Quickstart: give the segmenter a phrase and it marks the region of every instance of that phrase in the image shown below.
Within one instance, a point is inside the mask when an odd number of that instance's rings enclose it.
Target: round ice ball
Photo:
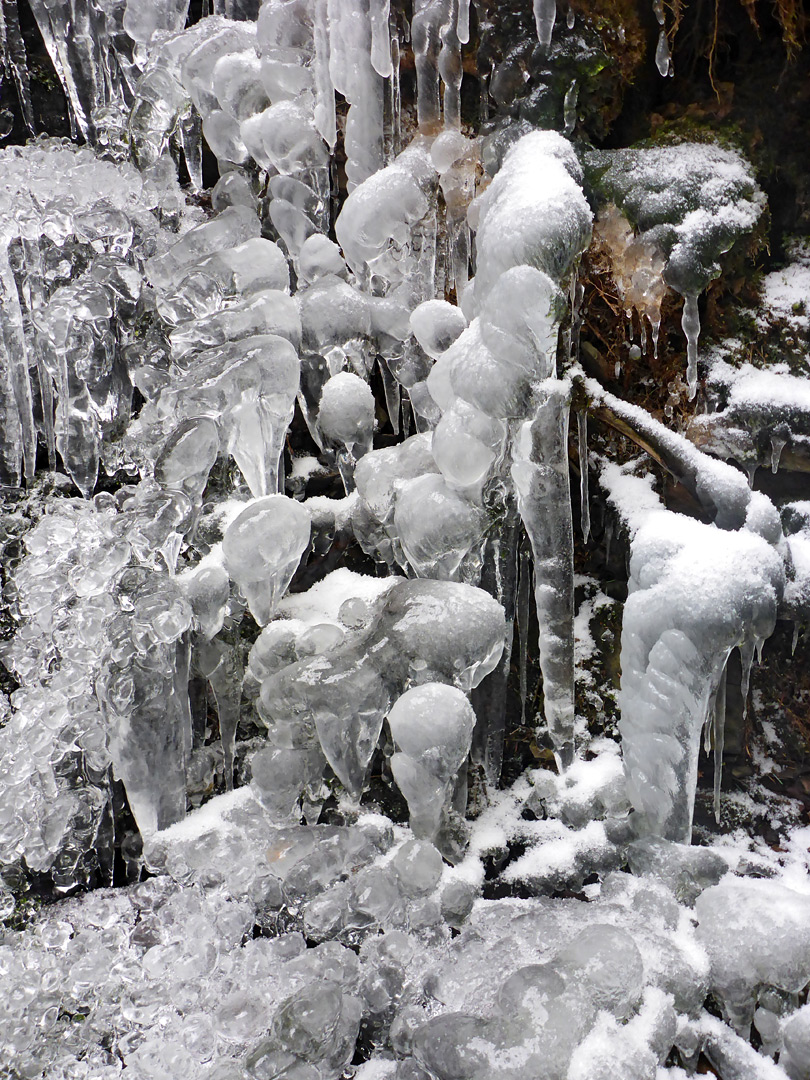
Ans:
[[[322,392],[318,421],[321,432],[325,438],[333,442],[348,445],[370,443],[374,427],[375,405],[373,395],[367,383],[355,374],[348,372],[340,372],[327,381]]]
[[[310,513],[300,503],[283,495],[278,494],[252,500],[226,530],[223,540],[223,553],[225,566],[230,576],[239,583],[258,580],[281,569],[291,561],[300,559],[309,542],[311,527]]]
[[[427,683],[409,690],[399,698],[389,713],[388,720],[393,739],[403,753],[417,760],[432,750],[439,751],[442,763],[451,774],[458,770],[468,754],[476,720],[474,711],[465,695],[458,688],[438,683]]]
[[[460,309],[446,301],[438,299],[432,299],[419,304],[413,311],[410,318],[410,327],[419,344],[428,355],[436,359],[447,350],[466,328],[466,319]]]

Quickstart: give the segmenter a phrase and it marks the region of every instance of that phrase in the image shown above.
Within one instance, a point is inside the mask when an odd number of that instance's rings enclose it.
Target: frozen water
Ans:
[[[309,513],[298,503],[282,495],[270,495],[253,501],[232,521],[223,537],[222,550],[225,569],[243,591],[252,613],[260,625],[267,623],[287,587],[310,540],[311,522]]]
[[[399,698],[389,713],[388,722],[397,750],[391,760],[393,774],[408,803],[411,827],[416,837],[435,841],[453,805],[458,773],[469,752],[476,717],[465,695],[456,688],[437,683],[426,683],[409,690]]]
[[[805,835],[799,830],[777,851],[728,835],[717,848],[689,847],[700,731],[709,727],[721,760],[725,663],[738,647],[746,668],[779,614],[804,621],[810,608],[810,512],[799,499],[780,508],[719,457],[785,471],[805,454],[807,395],[800,377],[712,361],[706,387],[708,411],[683,436],[580,376],[575,364],[583,312],[579,262],[594,229],[623,303],[656,348],[667,288],[682,293],[691,390],[697,385],[698,299],[730,246],[757,223],[765,201],[741,156],[709,144],[591,153],[521,117],[500,129],[503,87],[582,44],[545,0],[526,8],[531,47],[490,68],[493,25],[465,0],[419,0],[407,12],[386,0],[215,0],[189,28],[185,1],[31,2],[86,149],[55,139],[3,151],[0,202],[0,468],[4,570],[0,712],[0,1066],[20,1077],[159,1080],[390,1080],[664,1080],[696,1066],[701,1051],[723,1077],[807,1077],[808,1025],[799,997],[810,980]],[[589,459],[610,496],[602,531],[617,517],[630,538],[630,579],[619,657],[585,615],[616,611],[574,575],[567,414],[576,402],[586,543]],[[618,740],[590,736],[574,705],[574,585],[588,595],[576,626],[592,663],[604,647],[622,673]],[[665,510],[646,479],[588,453],[587,410],[635,438],[677,479],[704,521]],[[802,333],[800,257],[788,279],[765,279],[766,327]],[[15,3],[3,0],[0,40],[30,126],[30,94]],[[553,121],[575,132],[586,86],[566,70]],[[415,117],[400,101],[401,53],[415,67]],[[480,120],[462,94],[473,61],[483,73]],[[221,178],[203,194],[203,144],[217,161]],[[511,725],[511,667],[528,722]],[[590,672],[581,671],[600,722],[609,719]],[[542,682],[529,697],[529,655],[538,650]],[[664,33],[655,58],[661,72],[672,70]],[[191,183],[182,193],[174,172],[181,152]],[[505,742],[522,775],[501,774]],[[511,655],[514,616],[521,631],[520,656]],[[704,1011],[709,992],[729,1023]]]
[[[700,737],[712,702],[712,695],[724,671],[732,648],[767,637],[772,633],[778,603],[784,590],[784,567],[774,543],[781,538],[781,530],[767,538],[744,527],[732,532],[643,504],[650,491],[643,482],[622,474],[617,467],[607,465],[602,475],[632,533],[630,595],[625,606],[622,633],[623,674],[621,734],[631,800],[651,832],[671,840],[690,840]]]

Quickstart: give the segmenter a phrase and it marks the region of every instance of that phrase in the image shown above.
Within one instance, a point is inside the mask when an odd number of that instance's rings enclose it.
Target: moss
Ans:
[[[625,90],[637,77],[645,58],[645,42],[638,18],[631,3],[600,3],[594,8],[585,3],[571,5],[578,20],[570,30],[561,11],[550,49],[545,50],[537,44],[531,7],[520,0],[503,3],[490,2],[479,6],[479,38],[471,44],[480,78],[488,78],[489,91],[497,117],[481,131],[491,136],[517,123],[543,128],[562,129],[564,97],[574,81],[578,85],[577,133],[599,141],[606,137],[622,108]]]
[[[604,52],[619,73],[622,84],[626,86],[633,83],[647,60],[647,45],[646,36],[639,14],[639,6],[631,0],[570,0],[570,6],[575,15],[599,34]]]
[[[20,932],[29,928],[36,920],[43,905],[43,900],[32,894],[24,894],[16,897],[16,906],[14,912],[6,919],[2,921],[3,928],[11,931]]]

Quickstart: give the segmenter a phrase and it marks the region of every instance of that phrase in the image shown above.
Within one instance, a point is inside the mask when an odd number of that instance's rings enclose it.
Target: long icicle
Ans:
[[[587,411],[578,409],[577,414],[578,438],[578,448],[580,467],[581,528],[584,541],[588,541],[591,527],[590,520],[589,493],[587,431]]]
[[[4,313],[2,329],[5,342],[10,372],[10,380],[17,406],[22,436],[23,471],[26,479],[30,484],[34,476],[37,438],[34,424],[32,396],[28,368],[28,362],[23,319],[15,277],[10,263],[8,244],[6,240],[0,247],[0,294]]]
[[[722,778],[726,702],[726,688],[727,670],[724,665],[718,686],[715,699],[713,716],[714,766],[713,807],[716,822],[720,824],[720,798]]]
[[[574,614],[573,576],[573,531],[570,507],[570,486],[567,454],[570,389],[568,382],[549,379],[539,385],[534,418],[522,425],[513,452],[512,474],[518,494],[520,513],[531,543],[535,574],[535,597],[539,629],[540,668],[543,676],[545,717],[559,769],[566,769],[574,759],[574,655],[572,631]]]
[[[0,32],[6,51],[6,58],[11,68],[24,121],[31,134],[36,134],[33,113],[26,50],[20,27],[18,5],[17,0],[2,0],[0,6]]]

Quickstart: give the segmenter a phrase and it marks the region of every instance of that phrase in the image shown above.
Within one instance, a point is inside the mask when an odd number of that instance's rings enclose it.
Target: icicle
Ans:
[[[414,0],[414,9],[411,27],[417,82],[417,121],[421,131],[431,133],[438,129],[440,122],[440,98],[439,53],[443,36],[442,30],[449,22],[449,11],[452,0]]]
[[[533,9],[537,32],[539,44],[546,46],[550,45],[556,18],[556,0],[533,0]]]
[[[486,540],[480,586],[502,604],[506,619],[506,631],[503,654],[496,668],[472,693],[472,703],[478,717],[478,722],[473,741],[473,760],[483,765],[488,788],[493,789],[498,787],[502,771],[506,725],[508,687],[512,662],[515,620],[521,619],[517,608],[520,585],[518,576],[520,571],[519,554],[521,532],[519,518],[514,500],[509,497],[505,503],[506,513]]]
[[[781,455],[787,440],[773,435],[771,438],[771,470],[774,475],[778,472]]]
[[[190,631],[185,631],[177,642],[173,689],[177,696],[179,716],[181,721],[184,767],[185,772],[187,769],[194,742],[194,728],[189,689],[191,678],[191,638]]]
[[[697,391],[697,384],[698,340],[700,329],[698,298],[697,294],[689,294],[684,297],[684,303],[681,324],[687,340],[687,382],[689,390],[689,399],[693,400]]]
[[[4,58],[11,68],[25,124],[31,133],[35,135],[35,130],[30,90],[29,73],[25,46],[20,27],[17,0],[1,0],[0,5],[0,34],[5,44],[5,54]]]
[[[63,86],[68,101],[71,125],[71,135],[75,140],[77,127],[88,142],[90,135],[88,119],[82,104],[82,98],[73,67],[70,62],[69,43],[73,35],[69,19],[58,4],[51,10],[44,0],[28,0],[51,60]]]
[[[743,704],[743,721],[747,717],[748,701],[750,682],[750,678],[754,654],[754,641],[746,639],[739,647],[741,659],[742,672],[741,679],[741,692]]]
[[[660,313],[656,316],[648,316],[651,326],[652,331],[653,353],[655,360],[658,356],[659,338],[661,322]]]
[[[652,6],[653,12],[659,25],[663,26],[665,21],[665,13],[663,0],[653,0]]]
[[[457,28],[457,35],[458,39],[461,44],[468,44],[470,37],[470,22],[469,18],[470,8],[470,0],[459,0]]]
[[[2,434],[0,441],[0,481],[18,487],[21,478],[20,471],[22,456],[22,432],[11,379],[11,374],[5,365],[0,365],[0,430]]]
[[[583,538],[587,544],[590,532],[589,486],[588,473],[587,419],[587,411],[578,409],[577,414],[578,438],[578,445],[580,468],[581,522]]]
[[[570,136],[573,132],[576,124],[578,96],[579,90],[577,80],[573,79],[565,95],[563,111],[564,123],[564,132],[566,136]]]
[[[765,638],[761,636],[756,638],[755,643],[755,649],[757,664],[761,666],[762,660],[762,655],[764,646]]]
[[[793,656],[795,652],[798,642],[800,631],[800,625],[798,621],[794,621],[791,649],[791,655]]]
[[[458,0],[450,0],[450,15],[441,30],[441,49],[438,62],[439,72],[444,85],[443,104],[444,126],[459,128],[461,124],[460,105],[460,93],[462,77],[461,55],[459,39],[457,33],[457,20],[452,17],[452,8],[458,5]]]
[[[233,781],[236,733],[240,712],[242,678],[244,673],[238,659],[238,651],[232,646],[219,642],[214,642],[203,647],[200,668],[206,676],[214,694],[219,718],[220,736],[224,757],[226,790],[233,790]]]
[[[393,121],[391,137],[392,141],[391,152],[393,158],[402,150],[401,118],[400,59],[400,50],[398,38],[392,38],[392,73],[390,79],[392,110]]]
[[[525,725],[526,715],[528,663],[528,642],[532,569],[530,550],[525,542],[521,542],[519,554],[519,575],[517,597],[517,616],[519,639],[519,679],[521,706],[521,722]]]
[[[35,334],[31,349],[36,357],[36,362],[41,402],[42,421],[48,454],[49,467],[54,471],[56,464],[56,446],[55,439],[53,381],[51,375],[46,366],[41,343]],[[24,261],[26,286],[29,291],[28,305],[35,326],[44,298],[43,269],[40,248],[37,240],[22,239],[22,248]]]
[[[574,676],[573,619],[573,538],[568,461],[569,384],[550,378],[538,386],[536,411],[533,419],[522,426],[513,447],[512,477],[516,488],[520,513],[532,547],[535,577],[535,598],[539,627],[539,654],[544,690],[544,714],[560,772],[572,763],[574,755]]]
[[[570,31],[574,28],[575,22],[575,13],[573,7],[569,4],[567,11],[566,22],[567,27]]]
[[[377,73],[386,79],[392,72],[389,22],[390,0],[369,0],[369,14],[371,25],[371,63]]]
[[[34,476],[36,452],[36,432],[34,424],[32,399],[28,368],[28,360],[24,332],[24,323],[16,283],[9,259],[8,243],[6,239],[0,245],[0,294],[3,312],[2,325],[2,336],[5,342],[6,360],[9,371],[9,378],[16,404],[21,432],[23,469],[26,480],[30,483]]]
[[[659,34],[655,55],[655,62],[659,73],[662,77],[666,77],[670,74],[671,58],[666,31],[662,29]]]
[[[327,0],[315,0],[313,11],[313,30],[315,53],[313,68],[316,98],[314,113],[314,120],[316,128],[331,150],[335,147],[337,136],[334,89],[330,72],[330,51]]]
[[[720,797],[722,778],[726,700],[726,667],[724,666],[716,692],[713,714],[714,770],[713,806],[716,823],[720,824]]]
[[[401,393],[400,384],[393,376],[384,357],[378,356],[378,367],[383,385],[387,411],[394,434],[399,435],[400,425]]]
[[[584,287],[579,278],[579,266],[578,264],[571,278],[569,290],[569,299],[571,314],[570,343],[570,361],[574,364],[579,363],[580,349],[580,340],[582,321],[581,307],[584,296]]]
[[[192,186],[197,191],[201,191],[203,187],[202,160],[202,129],[200,115],[193,109],[189,116],[182,120],[180,126],[180,137],[184,158]]]
[[[371,27],[368,20],[368,8],[359,0],[327,0],[330,51],[329,60],[329,71],[334,88],[343,95],[350,106],[346,119],[344,142],[346,150],[346,170],[349,192],[383,166],[384,117],[383,81],[371,65]]]
[[[401,401],[402,403],[402,417],[401,426],[404,438],[407,439],[411,433],[412,422],[416,420],[416,414],[411,402],[409,394],[405,391],[402,395]]]

